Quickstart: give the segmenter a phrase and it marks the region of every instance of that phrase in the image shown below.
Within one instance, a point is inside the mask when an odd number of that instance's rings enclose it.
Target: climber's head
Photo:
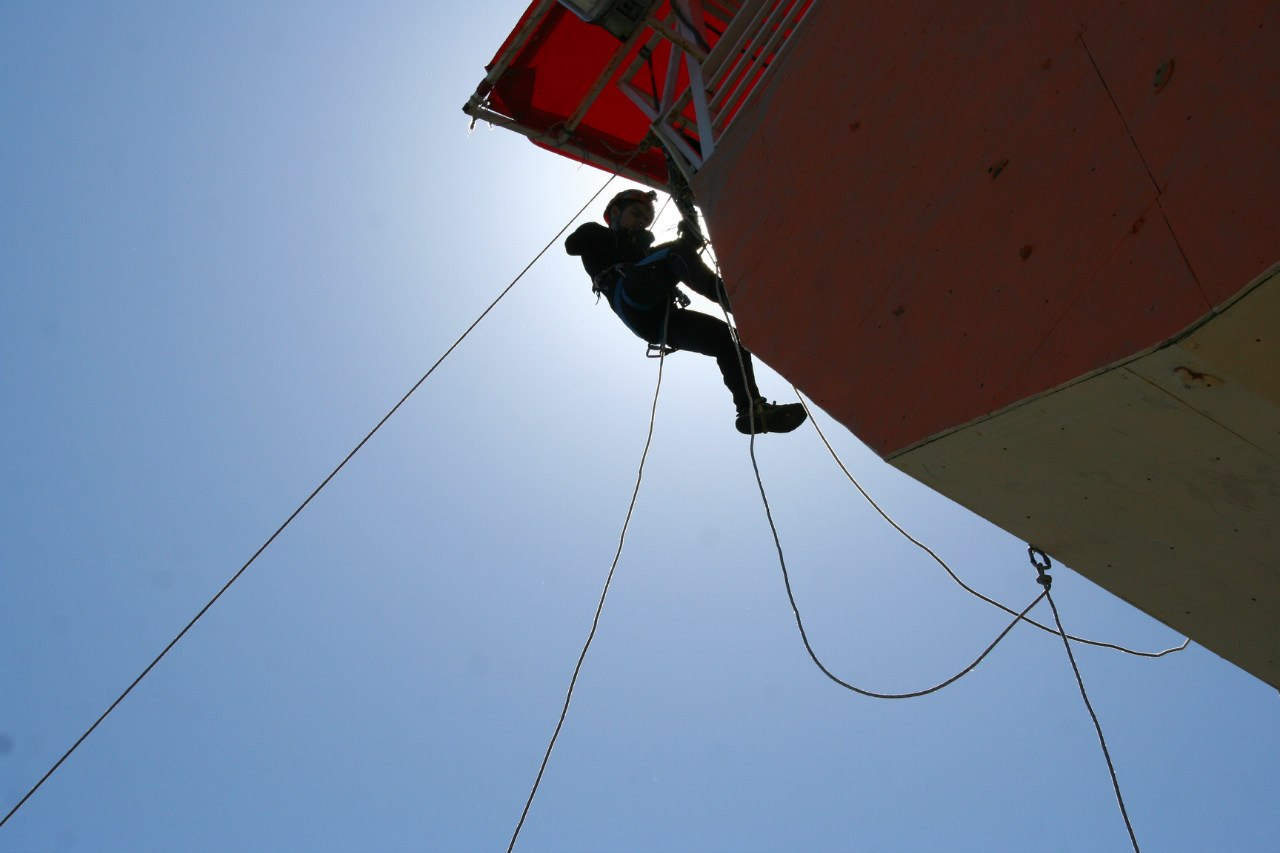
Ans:
[[[612,198],[605,210],[604,221],[613,231],[638,231],[647,229],[653,222],[655,215],[654,203],[656,199],[656,192],[631,189],[619,193]]]

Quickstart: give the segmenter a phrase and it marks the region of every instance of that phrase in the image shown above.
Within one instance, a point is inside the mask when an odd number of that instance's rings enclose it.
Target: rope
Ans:
[[[401,407],[523,277],[577,219],[604,191],[627,164],[623,164],[516,276],[423,375],[288,517],[146,667],[0,821],[0,827],[4,826],[14,815],[160,662],[247,570],[258,558]]]
[[[1043,594],[1049,604],[1058,628],[1057,632],[1061,637],[1084,703],[1094,726],[1101,749],[1105,758],[1118,805],[1128,833],[1134,852],[1141,853],[1133,826],[1127,812],[1113,761],[1111,757],[1099,719],[1089,699],[1080,671],[1061,621],[1057,608],[1047,588]]]
[[[882,693],[859,687],[843,680],[831,672],[816,655],[807,636],[791,587],[783,559],[780,545],[778,545],[779,559],[783,566],[783,575],[787,593],[804,646],[810,658],[818,668],[829,680],[842,687],[865,697],[888,700],[917,698],[937,692],[953,683],[973,671],[1026,615],[1033,608],[1048,594],[1043,591],[998,634],[996,638],[967,666],[949,678],[925,689],[904,693]],[[775,529],[775,544],[777,544],[777,535]]]
[[[794,594],[779,535],[763,483],[755,451],[754,416],[752,416],[752,432],[749,449],[751,462],[777,553],[786,592],[804,647],[810,658],[820,671],[835,684],[865,697],[880,699],[907,699],[921,697],[941,690],[973,671],[1025,616],[1032,609],[1047,595],[1044,591],[1025,607],[969,665],[954,675],[931,687],[907,693],[883,693],[859,687],[840,678],[830,671],[817,656],[808,637]],[[741,362],[741,348],[739,344],[739,357]]]
[[[656,412],[661,386],[665,356],[659,356],[658,376],[651,409],[648,431],[637,474],[636,481],[620,534],[617,548],[602,590],[589,632],[572,674],[560,715],[542,760],[535,779],[507,849],[511,853],[514,848],[546,769],[553,749],[566,719],[575,686],[590,646],[596,633],[608,592],[622,553],[627,533],[636,503],[643,478],[644,468],[651,445],[656,419]]]
[[[942,558],[929,547],[914,537],[894,520],[868,493],[851,473],[840,458],[815,420],[803,395],[793,387],[798,399],[804,407],[820,439],[841,470],[862,496],[883,519],[905,538],[928,555],[944,569],[954,582],[971,595],[1009,614],[1016,612],[1002,603],[979,592],[964,582]],[[1111,643],[1068,635],[1068,639],[1083,644],[1110,649],[1138,657],[1157,658],[1186,649],[1190,640],[1185,638],[1181,645],[1156,652],[1138,651]],[[1029,624],[1048,633],[1057,634],[1054,629],[1033,619],[1027,618]]]
[[[1100,722],[1088,696],[1079,667],[1076,661],[1058,611],[1050,593],[1053,578],[1048,574],[1052,562],[1045,552],[1033,545],[1028,545],[1028,558],[1037,571],[1037,581],[1043,588],[1043,596],[1048,600],[1057,628],[1056,633],[1061,637],[1080,692],[1095,729],[1107,765],[1116,799],[1132,845],[1134,853],[1141,853],[1136,836],[1125,806],[1114,764],[1108,749]]]

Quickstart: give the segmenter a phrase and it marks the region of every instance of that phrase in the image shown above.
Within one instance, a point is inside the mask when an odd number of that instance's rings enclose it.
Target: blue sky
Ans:
[[[606,179],[483,125],[470,133],[460,108],[524,4],[322,3],[53,3],[0,5],[1,135],[0,483],[0,810],[9,809]],[[505,850],[551,731],[618,538],[647,426],[657,364],[591,295],[579,265],[554,248],[313,504],[0,833],[0,852]],[[667,360],[654,444],[625,553],[563,733],[517,848],[526,851],[1122,851],[1130,848],[1097,744],[1059,640],[1021,627],[973,674],[939,694],[910,702],[874,702],[837,689],[813,668],[799,642],[746,452],[712,363],[683,353]],[[1003,626],[1007,618],[968,597],[871,512],[808,429],[756,445],[810,638],[840,676],[879,691],[915,690],[961,669]],[[1276,692],[1197,646],[1154,662],[1084,647],[1076,652],[1111,748],[1138,837],[1148,851],[1274,851],[1280,706]],[[888,468],[837,425],[818,415],[846,461],[889,510],[979,588],[1020,609],[1038,590],[1022,544]],[[1182,638],[1062,567],[1054,591],[1069,631],[1144,648],[1166,648]],[[764,392],[786,400],[788,383],[762,369]]]

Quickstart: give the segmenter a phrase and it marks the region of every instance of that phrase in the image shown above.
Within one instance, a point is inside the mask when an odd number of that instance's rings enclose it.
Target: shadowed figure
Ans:
[[[738,347],[726,322],[686,308],[689,300],[676,286],[680,283],[709,300],[725,306],[722,280],[703,262],[699,254],[702,242],[693,236],[694,229],[682,227],[680,239],[654,247],[654,234],[648,230],[654,219],[655,193],[632,189],[617,194],[605,208],[604,223],[584,223],[565,240],[566,252],[581,258],[585,271],[591,276],[594,291],[606,297],[612,310],[633,333],[652,345],[698,353],[714,358],[737,409],[736,428],[743,433],[790,432],[803,423],[807,415],[799,403],[781,405],[765,401],[757,389],[750,352]]]

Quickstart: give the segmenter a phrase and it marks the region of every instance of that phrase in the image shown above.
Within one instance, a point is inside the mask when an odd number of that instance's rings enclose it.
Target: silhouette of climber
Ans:
[[[803,423],[807,414],[799,403],[781,405],[763,400],[755,383],[751,355],[743,348],[741,364],[728,324],[707,314],[685,309],[690,300],[676,286],[681,282],[700,295],[721,305],[728,302],[721,299],[723,282],[699,257],[701,242],[682,221],[679,240],[654,247],[655,236],[648,229],[653,222],[656,193],[633,189],[616,194],[604,210],[605,225],[593,222],[583,224],[565,240],[566,252],[580,258],[593,283],[593,291],[606,297],[613,311],[632,332],[652,345],[699,353],[714,357],[737,409],[736,429],[744,434],[771,432],[791,432]]]

